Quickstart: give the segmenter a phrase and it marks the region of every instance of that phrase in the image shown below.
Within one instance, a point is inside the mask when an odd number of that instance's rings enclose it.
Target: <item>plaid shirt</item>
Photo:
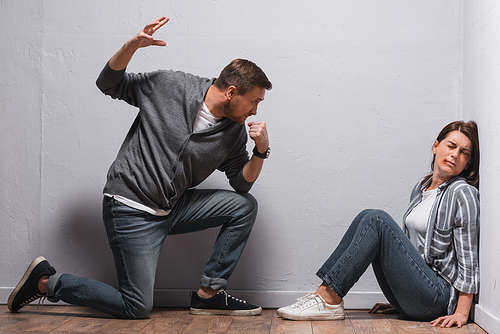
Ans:
[[[461,177],[454,177],[438,187],[438,192],[430,213],[424,247],[424,251],[422,255],[431,268],[453,286],[448,307],[448,314],[453,314],[456,308],[460,291],[471,294],[477,293],[479,280],[478,254],[479,204],[479,193],[477,189],[470,185]],[[412,191],[408,208],[403,219],[404,232],[408,235],[408,230],[406,226],[406,216],[421,202],[423,190],[429,185],[430,180],[423,185],[417,184]]]

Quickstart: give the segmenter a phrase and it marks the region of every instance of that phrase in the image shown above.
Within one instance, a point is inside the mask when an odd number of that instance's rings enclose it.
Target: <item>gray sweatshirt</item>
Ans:
[[[243,166],[249,159],[246,147],[247,133],[244,127],[224,117],[220,122],[204,131],[193,133],[193,126],[200,106],[208,89],[215,79],[203,78],[179,71],[163,70],[147,73],[136,74],[112,70],[107,63],[96,82],[100,90],[113,98],[123,100],[130,104],[139,108],[139,112],[108,172],[104,193],[119,195],[155,209],[171,209],[186,190],[199,184],[217,169],[225,173],[231,186],[238,192],[248,192],[253,184],[244,179],[242,173]]]

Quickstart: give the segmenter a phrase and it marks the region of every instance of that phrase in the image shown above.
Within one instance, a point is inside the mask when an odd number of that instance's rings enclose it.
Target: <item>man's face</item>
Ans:
[[[257,108],[259,103],[264,100],[265,94],[265,89],[257,86],[243,95],[240,95],[235,92],[233,96],[228,100],[224,109],[225,117],[239,124],[244,124],[246,119],[250,116],[257,114]]]

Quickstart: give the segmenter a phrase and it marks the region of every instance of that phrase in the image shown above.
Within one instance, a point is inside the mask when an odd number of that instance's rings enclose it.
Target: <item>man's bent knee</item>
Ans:
[[[138,305],[130,306],[132,305],[124,307],[126,308],[123,313],[122,318],[127,319],[143,319],[148,317],[152,310],[153,305]]]
[[[241,193],[243,194],[238,194],[241,196],[242,206],[246,208],[248,213],[257,212],[258,208],[258,203],[257,201],[251,194],[247,193]]]
[[[144,319],[148,317],[148,316],[151,312],[152,308],[147,308],[149,309],[143,308],[145,309],[140,308],[142,309],[137,309],[130,312],[127,312],[124,316],[125,319]]]

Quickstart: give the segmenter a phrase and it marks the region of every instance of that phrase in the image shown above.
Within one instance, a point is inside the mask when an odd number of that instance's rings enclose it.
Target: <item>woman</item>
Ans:
[[[479,222],[479,146],[477,126],[472,120],[467,123],[457,121],[449,124],[441,131],[432,148],[434,156],[431,166],[432,173],[416,185],[411,193],[410,204],[403,218],[403,229],[386,213],[380,210],[365,210],[355,218],[337,248],[316,274],[323,282],[316,292],[300,298],[294,304],[278,309],[278,314],[284,318],[296,320],[325,320],[344,319],[343,298],[371,263],[379,284],[390,305],[377,304],[369,312],[374,313],[392,307],[400,313],[413,319],[431,321],[432,326],[450,327],[454,325],[460,327],[467,322],[473,297],[478,291],[479,278],[476,229]]]

